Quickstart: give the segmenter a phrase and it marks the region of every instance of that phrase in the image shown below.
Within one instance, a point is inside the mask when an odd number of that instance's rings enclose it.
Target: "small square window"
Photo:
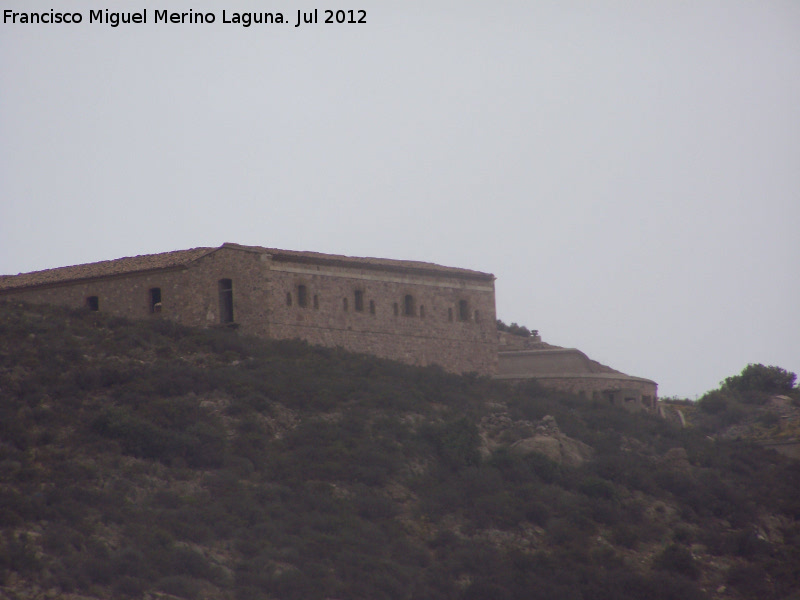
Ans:
[[[86,304],[89,310],[95,312],[99,311],[99,296],[90,296],[86,298]]]

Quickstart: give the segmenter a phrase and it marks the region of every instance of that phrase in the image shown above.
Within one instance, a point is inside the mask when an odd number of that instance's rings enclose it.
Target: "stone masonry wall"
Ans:
[[[562,377],[534,375],[527,378],[521,376],[515,379],[510,376],[502,377],[506,381],[522,381],[526,379],[536,379],[542,386],[582,396],[587,398],[605,401],[612,405],[625,407],[631,410],[645,409],[650,410],[655,409],[657,400],[657,384],[651,381],[627,376],[616,377],[606,374],[583,374]]]
[[[220,324],[219,279],[231,279],[233,286],[234,320],[253,334],[266,337],[268,333],[267,280],[269,257],[263,254],[223,248],[199,260],[188,268],[180,267],[139,274],[122,275],[13,291],[3,294],[0,298],[17,299],[32,303],[53,304],[76,308],[86,307],[89,296],[97,296],[100,312],[132,318],[169,318],[185,325],[202,327]],[[150,290],[154,288],[161,288],[161,304],[157,313],[152,311]]]
[[[270,318],[271,336],[277,338],[301,338],[315,344],[335,346],[418,365],[438,364],[453,372],[475,372],[488,375],[496,373],[497,359],[494,290],[493,282],[458,278],[349,267],[284,263],[273,261],[270,276],[271,313]]]

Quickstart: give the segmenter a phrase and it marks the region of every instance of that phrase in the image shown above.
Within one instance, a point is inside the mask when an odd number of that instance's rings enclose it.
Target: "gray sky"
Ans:
[[[794,0],[592,1],[361,1],[358,5],[208,0],[154,3],[16,0],[2,9],[80,11],[85,20],[79,25],[0,25],[0,273],[9,274],[148,253],[231,242],[353,255],[423,260],[495,273],[498,317],[537,329],[549,343],[578,348],[616,369],[658,381],[661,395],[696,397],[753,361],[800,371],[800,3]],[[367,24],[294,25],[298,9],[328,8],[366,8]],[[245,26],[221,23],[223,11],[282,11],[291,24]],[[148,9],[148,24],[113,26],[88,22],[90,9],[132,10]],[[153,13],[168,6],[172,11],[214,11],[216,24],[154,24]]]

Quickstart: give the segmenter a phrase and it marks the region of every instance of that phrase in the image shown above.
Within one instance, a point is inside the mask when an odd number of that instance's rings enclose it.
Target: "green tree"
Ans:
[[[797,375],[777,366],[766,366],[762,364],[748,364],[739,375],[728,377],[721,384],[721,390],[725,391],[748,392],[787,393],[793,390]]]

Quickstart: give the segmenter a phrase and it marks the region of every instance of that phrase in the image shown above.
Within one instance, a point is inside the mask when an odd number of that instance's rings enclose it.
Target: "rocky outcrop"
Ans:
[[[481,421],[482,452],[487,455],[502,447],[507,447],[510,453],[521,455],[538,453],[561,465],[576,467],[591,459],[594,453],[591,447],[562,433],[558,427],[554,417],[547,415],[538,423],[527,421],[514,421],[505,413],[494,413]]]

